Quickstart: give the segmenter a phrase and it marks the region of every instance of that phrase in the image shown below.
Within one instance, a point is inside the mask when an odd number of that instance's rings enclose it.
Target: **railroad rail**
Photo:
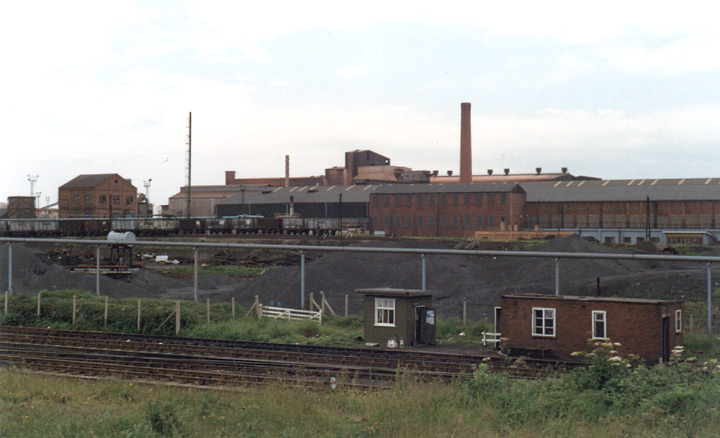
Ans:
[[[154,336],[133,334],[42,329],[30,327],[2,326],[0,330],[0,362],[34,370],[75,375],[106,376],[153,381],[164,381],[200,385],[236,385],[278,383],[295,386],[338,386],[365,390],[391,387],[398,376],[406,372],[419,379],[449,381],[468,378],[481,362],[489,363],[492,371],[502,371],[519,378],[536,378],[548,376],[578,364],[550,360],[528,359],[520,366],[503,358],[415,351],[317,346]]]

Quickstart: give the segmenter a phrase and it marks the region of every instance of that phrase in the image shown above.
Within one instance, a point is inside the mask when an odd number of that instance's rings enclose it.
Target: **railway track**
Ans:
[[[492,370],[508,372],[512,377],[527,378],[544,377],[572,365],[564,362],[528,359],[521,367],[500,358],[485,358],[478,356],[413,351],[333,347],[169,337],[118,333],[88,332],[5,326],[0,328],[0,362],[39,371],[77,375],[106,376],[153,381],[168,381],[185,384],[234,386],[252,384],[277,384],[297,386],[329,386],[350,387],[364,390],[391,387],[399,374],[408,373],[419,379],[450,381],[469,377],[480,362],[490,363]]]

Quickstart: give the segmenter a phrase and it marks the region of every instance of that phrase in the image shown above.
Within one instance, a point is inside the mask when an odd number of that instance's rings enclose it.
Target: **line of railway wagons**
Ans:
[[[334,235],[341,229],[367,227],[363,218],[312,218],[290,217],[267,218],[259,216],[243,215],[232,217],[204,217],[182,218],[173,217],[157,218],[96,218],[0,219],[0,235],[7,237],[43,237],[66,236],[106,236],[110,231],[123,232],[132,232],[138,236],[162,236],[196,234],[293,234]]]

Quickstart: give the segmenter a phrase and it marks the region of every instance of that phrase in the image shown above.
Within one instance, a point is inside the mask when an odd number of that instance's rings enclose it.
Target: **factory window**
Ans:
[[[464,218],[464,228],[468,229],[472,227],[472,217],[468,215],[465,215]]]
[[[133,204],[134,195],[127,195],[126,198],[126,205],[129,205]]]
[[[389,206],[390,204],[390,195],[381,195],[381,197],[383,201],[383,205],[385,206]]]
[[[424,227],[424,216],[418,216],[416,217],[417,227]]]
[[[491,215],[488,215],[487,218],[487,226],[490,227],[494,227],[495,225],[495,216]]]
[[[592,339],[607,339],[606,328],[606,311],[592,311]]]
[[[446,196],[445,194],[441,194],[440,196],[439,194],[439,205],[445,205],[446,203]]]
[[[402,195],[398,194],[397,193],[394,197],[394,205],[397,206],[401,206],[402,204]]]
[[[112,196],[112,203],[115,205],[119,205],[120,203],[120,195],[114,194]]]
[[[483,226],[483,217],[478,215],[477,217],[476,215],[476,227],[478,228],[482,228]]]
[[[432,194],[430,194],[429,197],[429,205],[435,205],[436,201],[436,195]]]
[[[428,216],[428,226],[432,228],[434,228],[436,224],[436,217],[432,215]]]
[[[371,204],[374,206],[379,206],[378,196],[376,195],[371,195]]]
[[[682,311],[680,310],[676,310],[675,315],[675,332],[678,333],[682,332]]]
[[[629,244],[633,242],[632,241],[631,237],[623,237],[622,239],[623,243]]]
[[[453,194],[452,197],[452,204],[454,205],[458,205],[459,203],[459,195],[457,194]]]
[[[85,203],[92,203],[92,194],[85,194]]]
[[[416,196],[416,204],[418,207],[422,207],[423,203],[423,199],[424,195],[421,194]]]
[[[411,194],[407,194],[406,196],[405,194],[406,202],[406,206],[408,207],[412,207],[412,196]]]
[[[470,205],[471,203],[471,194],[464,194],[464,198],[463,203],[466,205]]]
[[[402,227],[402,217],[403,216],[397,215],[395,217],[395,226],[398,227]]]
[[[377,216],[373,216],[372,219],[372,223],[373,227],[379,227],[380,225],[379,221],[379,217]]]
[[[447,223],[447,219],[446,215],[440,215],[438,218],[440,228],[441,227],[446,227]]]
[[[395,299],[383,298],[375,298],[375,326],[395,326],[395,320],[394,316],[395,310]]]
[[[608,244],[609,243],[614,243],[614,237],[605,237],[604,239],[604,243]]]
[[[107,195],[105,194],[100,194],[99,197],[99,201],[97,201],[101,204],[106,204],[107,202]]]
[[[506,223],[507,225],[507,220],[506,216],[502,215],[501,214],[500,219],[501,223]]]
[[[85,215],[86,218],[88,218],[92,217],[92,212],[86,212]]]
[[[499,203],[502,204],[506,204],[507,202],[507,195],[505,194],[500,194],[499,197]]]
[[[383,217],[383,223],[385,228],[390,228],[391,223],[391,219],[390,216],[387,215]]]
[[[452,227],[454,228],[458,228],[459,226],[459,216],[455,215],[453,215],[452,218]]]
[[[413,224],[413,217],[411,216],[406,216],[406,226],[410,228]]]
[[[532,322],[532,336],[555,337],[555,308],[532,308],[533,315]]]
[[[478,205],[482,205],[483,203],[483,194],[481,193],[477,193],[476,196],[476,204]]]
[[[81,199],[81,198],[80,194],[76,194],[78,193],[74,194],[73,195],[73,199],[74,203],[80,203]]]

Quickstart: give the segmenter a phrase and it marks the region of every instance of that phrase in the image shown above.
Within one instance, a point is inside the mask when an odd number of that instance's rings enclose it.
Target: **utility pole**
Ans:
[[[192,155],[192,114],[190,111],[188,121],[188,140],[187,173],[187,218],[191,217],[191,177]]]
[[[38,175],[28,175],[28,180],[30,183],[30,196],[35,197],[36,197],[35,190],[34,192],[35,181],[36,183],[39,177]]]

